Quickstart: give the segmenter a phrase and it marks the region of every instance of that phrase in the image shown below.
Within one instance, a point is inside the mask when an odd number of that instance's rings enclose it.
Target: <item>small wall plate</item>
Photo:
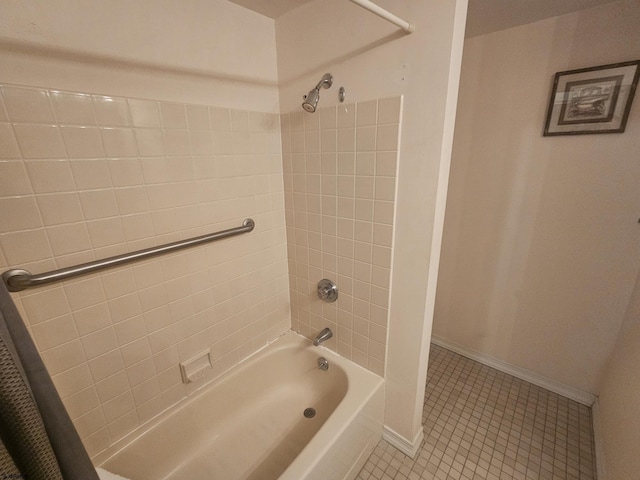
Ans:
[[[180,367],[182,378],[184,384],[195,382],[199,380],[212,370],[210,351],[206,350],[199,353],[195,356],[188,360],[180,363]]]

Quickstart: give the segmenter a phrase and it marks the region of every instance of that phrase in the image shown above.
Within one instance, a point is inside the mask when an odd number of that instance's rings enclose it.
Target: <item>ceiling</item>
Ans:
[[[489,33],[576,11],[611,2],[616,0],[469,0],[466,37],[471,37]],[[231,2],[271,18],[275,19],[296,8],[314,0],[228,0]],[[439,0],[422,0],[426,1],[441,1]]]
[[[469,0],[469,5],[467,18],[466,37],[472,37],[530,23],[552,17],[566,14],[614,1],[616,0]]]

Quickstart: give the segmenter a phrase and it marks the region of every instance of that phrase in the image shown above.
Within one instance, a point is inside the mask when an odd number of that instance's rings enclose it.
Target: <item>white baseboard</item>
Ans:
[[[383,429],[383,439],[385,440],[403,453],[414,459],[424,439],[424,430],[421,428],[414,439],[410,441],[385,425]]]
[[[601,420],[599,402],[598,397],[591,407],[592,413],[592,419],[594,440],[595,454],[596,458],[597,478],[599,480],[606,480],[607,477],[606,472],[606,463],[604,453],[604,447],[602,443],[601,428]]]
[[[586,392],[550,379],[522,368],[507,363],[482,353],[478,352],[448,341],[438,336],[432,336],[431,341],[435,344],[483,364],[523,380],[551,391],[587,406],[592,406],[597,397],[593,393]]]

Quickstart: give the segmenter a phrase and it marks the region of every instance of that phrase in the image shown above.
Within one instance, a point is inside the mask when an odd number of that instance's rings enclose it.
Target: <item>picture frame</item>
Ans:
[[[556,73],[549,102],[544,132],[544,136],[619,133],[624,132],[634,95],[640,75],[640,60],[626,62],[560,72]]]

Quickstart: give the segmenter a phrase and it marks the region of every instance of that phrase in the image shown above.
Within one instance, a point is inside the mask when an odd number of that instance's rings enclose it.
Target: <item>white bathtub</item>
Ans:
[[[119,450],[101,463],[102,468],[133,480],[350,480],[354,478],[382,435],[384,383],[381,378],[322,347],[315,347],[305,338],[289,332],[217,380],[197,394],[171,409],[142,430],[134,432],[116,446]],[[329,370],[323,371],[316,366],[319,355],[329,360]],[[302,414],[308,406],[317,410],[315,417],[308,419]]]

